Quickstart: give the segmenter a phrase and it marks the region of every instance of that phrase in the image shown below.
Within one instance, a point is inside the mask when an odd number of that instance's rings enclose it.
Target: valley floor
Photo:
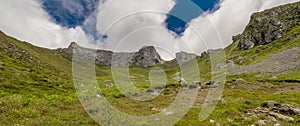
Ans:
[[[238,81],[226,83],[222,98],[213,112],[205,121],[198,121],[200,111],[208,89],[199,89],[199,94],[192,108],[186,116],[175,125],[184,126],[188,125],[192,126],[221,125],[250,125],[254,124],[259,125],[268,125],[281,124],[282,126],[291,125],[300,125],[300,119],[299,107],[300,103],[300,83],[272,82],[247,82],[243,80],[238,80]],[[90,118],[81,105],[74,91],[70,92],[49,94],[46,93],[40,96],[31,93],[23,94],[9,92],[0,90],[0,121],[1,125],[84,125],[98,125],[94,120]],[[168,106],[169,101],[172,101],[176,95],[176,92],[168,92],[172,89],[176,87],[169,87],[157,99],[145,103],[132,100],[125,97],[108,94],[106,96],[110,103],[121,111],[135,115],[147,115],[159,112],[158,110]],[[102,90],[113,90],[108,88]],[[295,109],[295,111],[289,110],[291,109]]]

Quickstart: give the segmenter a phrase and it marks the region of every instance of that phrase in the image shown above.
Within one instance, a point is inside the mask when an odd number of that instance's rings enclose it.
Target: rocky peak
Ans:
[[[136,53],[135,53],[132,59],[132,64],[137,66],[144,67],[148,67],[153,66],[155,65],[164,63],[164,62],[157,51],[156,51],[155,47],[151,46],[147,46],[142,48]]]
[[[89,61],[90,60],[94,60],[95,58],[95,63],[99,65],[105,65],[110,66],[108,65],[118,66],[122,66],[133,65],[141,67],[150,67],[155,65],[164,63],[160,56],[156,50],[155,47],[151,46],[144,47],[142,48],[137,52],[127,53],[129,52],[121,52],[115,53],[110,51],[100,50],[94,50],[82,47],[75,42],[72,42],[69,46],[68,48],[62,49],[57,49],[58,53],[63,57],[67,59],[72,60],[72,57],[74,53],[77,55],[84,57],[85,60]]]
[[[81,47],[75,42],[71,42],[68,48],[69,49],[73,49]]]
[[[191,60],[197,57],[197,55],[192,53],[182,52],[178,52],[180,53],[176,53],[176,60],[179,61],[186,61]]]
[[[251,18],[250,22],[243,33],[239,36],[234,37],[235,42],[236,41],[240,40],[239,47],[242,50],[247,50],[259,45],[265,45],[270,43],[278,39],[287,34],[287,32],[295,26],[299,25],[300,19],[300,2],[295,2],[297,3],[289,4],[285,5],[266,10],[262,12],[254,13],[251,17]]]

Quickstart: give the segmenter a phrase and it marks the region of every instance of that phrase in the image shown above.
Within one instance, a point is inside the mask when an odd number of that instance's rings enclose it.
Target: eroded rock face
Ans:
[[[149,46],[145,47],[141,49],[136,53],[134,55],[131,61],[131,64],[134,65],[142,67],[150,67],[155,65],[164,63],[164,62],[157,51],[156,50],[153,46]]]
[[[192,53],[180,52],[176,54],[176,60],[179,61],[187,61],[191,60],[196,59],[197,55],[196,55]]]
[[[145,47],[136,52],[129,53],[125,52],[116,53],[109,51],[100,50],[96,50],[84,48],[80,46],[74,42],[72,42],[68,48],[62,49],[57,49],[57,50],[61,56],[67,59],[72,60],[74,52],[78,58],[79,56],[81,60],[83,60],[91,62],[95,61],[95,64],[100,65],[105,65],[110,66],[108,65],[117,66],[124,66],[133,65],[141,67],[150,67],[155,65],[164,63],[160,56],[154,47],[152,46]]]
[[[251,17],[250,23],[248,25],[243,33],[239,36],[234,38],[234,40],[240,39],[239,48],[242,50],[247,50],[252,48],[258,45],[265,45],[270,43],[280,38],[285,35],[291,29],[295,26],[300,25],[300,2],[296,2],[298,3],[284,5],[261,12],[257,13],[254,13]]]
[[[125,66],[132,65],[132,59],[135,54],[136,53],[113,53],[111,58],[111,62],[110,60],[112,66]]]

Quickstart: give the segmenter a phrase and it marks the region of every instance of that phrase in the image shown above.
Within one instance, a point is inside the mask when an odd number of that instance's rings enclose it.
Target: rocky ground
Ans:
[[[295,73],[300,72],[300,68],[299,70],[300,64],[300,47],[296,47],[280,52],[276,54],[269,55],[267,59],[257,63],[247,66],[240,66],[236,65],[232,62],[229,63],[228,68],[231,71],[235,73],[233,74],[243,74],[248,73],[246,74],[253,73],[258,73],[257,76],[259,77],[270,76],[270,74],[273,78],[277,78],[275,77],[285,74]]]

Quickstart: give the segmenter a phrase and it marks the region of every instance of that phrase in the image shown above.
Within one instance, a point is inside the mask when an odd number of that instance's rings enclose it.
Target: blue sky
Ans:
[[[73,28],[77,26],[82,26],[87,18],[97,9],[100,0],[41,0],[42,7],[48,14],[51,17],[52,21],[64,27]],[[201,15],[204,11],[213,10],[215,5],[219,0],[191,0],[196,6],[190,5],[190,1],[184,0],[177,0],[174,8],[170,11],[170,15],[169,15],[165,22],[166,28],[178,34],[178,35],[182,35],[182,34],[188,26],[188,23],[193,19]],[[89,29],[84,29],[88,34],[92,34],[96,40],[100,35],[96,34],[96,29],[91,29],[91,25]],[[94,22],[93,25],[97,25]],[[180,17],[181,19],[177,18]]]
[[[69,47],[70,42],[77,42],[78,44],[88,48],[95,48],[113,51],[136,51],[143,46],[153,45],[165,50],[166,52],[159,52],[162,56],[168,59],[170,55],[174,56],[175,53],[181,51],[190,52],[198,54],[208,49],[223,48],[232,43],[232,36],[242,33],[250,19],[251,14],[280,5],[300,1],[298,0],[0,0],[0,18],[1,16],[0,27],[1,31],[20,40],[29,42],[33,45],[52,49]],[[137,11],[143,12],[143,10],[152,10],[155,12],[169,13],[169,15],[162,15],[155,13],[145,13],[132,16],[123,20],[108,33],[106,32],[112,24],[121,17],[131,14]],[[115,49],[115,46],[122,40],[124,47]],[[99,5],[102,5],[109,1],[101,10],[97,9]],[[200,16],[203,12],[209,10],[210,13]],[[176,32],[179,36],[173,35],[170,31]],[[99,10],[92,16],[90,16],[95,10]],[[105,40],[99,41],[103,36]],[[191,2],[196,3],[191,5]],[[181,17],[179,19],[174,17]],[[100,35],[107,34],[107,36]]]
[[[85,20],[96,10],[98,6],[99,0],[41,0],[42,6],[43,9],[47,12],[54,22],[62,26],[69,27],[71,27],[82,26]]]
[[[170,11],[170,15],[168,17],[166,21],[167,27],[170,30],[178,34],[178,35],[182,35],[182,34],[188,26],[187,26],[190,21],[195,18],[196,18],[204,12],[206,11],[213,10],[215,5],[219,0],[190,0],[197,6],[189,5],[193,3],[190,3],[186,0],[177,0],[177,2],[173,9]],[[180,17],[181,17],[181,19],[177,18]]]

